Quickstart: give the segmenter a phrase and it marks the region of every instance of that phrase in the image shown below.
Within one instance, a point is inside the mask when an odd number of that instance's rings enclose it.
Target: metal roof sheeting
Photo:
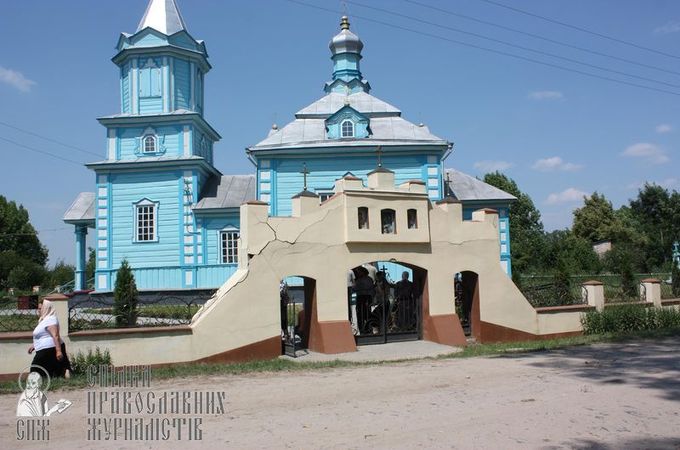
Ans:
[[[168,36],[187,29],[184,21],[174,0],[150,0],[144,15],[138,26],[137,31],[138,32],[148,27],[152,28]]]
[[[201,198],[193,209],[196,210],[207,210],[214,209],[235,208],[239,207],[242,203],[256,199],[256,179],[254,175],[225,175],[220,177],[212,177],[208,180],[201,193]]]
[[[63,221],[68,222],[73,222],[94,221],[95,217],[95,210],[94,206],[95,200],[95,193],[91,192],[80,192],[74,201],[65,213],[63,217]]]
[[[302,109],[295,114],[296,118],[321,117],[328,117],[336,112],[348,104],[357,111],[370,117],[374,114],[380,114],[401,115],[401,111],[397,108],[371,95],[364,92],[360,92],[349,95],[334,92],[327,95]]]
[[[445,179],[449,178],[447,182],[449,188],[457,199],[463,201],[483,201],[498,200],[508,202],[516,200],[516,197],[506,192],[484,182],[472,176],[454,169],[445,169]]]

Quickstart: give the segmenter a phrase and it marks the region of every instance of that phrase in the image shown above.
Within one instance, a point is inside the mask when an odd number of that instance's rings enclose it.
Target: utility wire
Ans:
[[[0,121],[0,125],[16,130],[21,132],[44,140],[50,142],[69,148],[85,153],[99,157],[101,156],[100,154],[83,149],[76,146],[53,139],[18,127],[12,125],[5,122]]]
[[[382,25],[425,36],[480,50],[513,58],[574,73],[615,83],[668,94],[680,97],[680,93],[668,90],[640,84],[588,72],[523,56],[500,50],[490,48],[429,33],[398,25],[359,15],[353,13],[353,17]],[[338,14],[337,10],[327,8],[307,3],[297,0],[285,0],[289,2],[317,9],[336,14]]]
[[[602,66],[581,61],[556,54],[516,44],[513,44],[502,40],[489,37],[478,33],[467,31],[421,19],[408,15],[381,8],[368,5],[354,1],[347,0],[347,2],[357,6],[396,16],[431,26],[471,36],[511,47],[541,55],[555,58],[572,63],[628,77],[676,88],[680,88],[679,84],[670,83],[613,69]]]
[[[546,21],[555,24],[576,30],[602,38],[639,49],[665,56],[677,59],[680,59],[680,56],[667,53],[651,48],[636,44],[632,42],[610,36],[597,32],[578,26],[574,25],[524,10],[492,0],[479,0],[481,1],[519,13]]]
[[[22,148],[39,153],[67,162],[75,164],[82,168],[83,163],[67,158],[42,150],[37,149],[6,138],[0,136],[0,140],[4,141]]]
[[[573,49],[631,64],[646,68],[676,75],[680,75],[680,72],[671,70],[637,61],[598,51],[532,33],[497,23],[488,21],[471,16],[455,12],[447,9],[441,8],[414,0],[402,0],[405,2],[426,8],[449,15],[472,21],[534,38]]]
[[[19,236],[38,236],[38,234],[46,232],[53,232],[72,229],[70,228],[72,227],[63,227],[59,228],[38,230],[37,230],[33,233],[26,232],[24,233],[0,233],[0,238],[4,237]]]

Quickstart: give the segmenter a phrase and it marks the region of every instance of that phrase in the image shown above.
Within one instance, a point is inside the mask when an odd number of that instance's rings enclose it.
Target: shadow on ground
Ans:
[[[670,450],[675,450],[680,449],[680,438],[635,438],[637,439],[624,440],[609,444],[600,443],[593,440],[585,439],[578,439],[571,441],[564,442],[559,446],[549,446],[541,448],[547,450],[567,448],[578,450]]]
[[[563,375],[582,378],[595,383],[612,384],[625,384],[633,387],[653,390],[663,398],[674,401],[680,401],[680,336],[654,340],[642,340],[635,342],[611,343],[567,348],[548,352],[521,354],[503,355],[502,358],[522,358],[528,360],[530,365],[542,368],[555,369]],[[610,448],[608,447],[582,447],[586,448]]]

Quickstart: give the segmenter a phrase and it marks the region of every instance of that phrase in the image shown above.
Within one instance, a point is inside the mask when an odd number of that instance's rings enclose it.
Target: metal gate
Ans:
[[[355,301],[355,313],[352,321],[356,343],[360,345],[416,340],[420,339],[421,325],[421,315],[422,289],[411,282],[411,289],[404,285],[388,282],[385,271],[378,271],[375,286],[375,292],[374,296],[357,295]]]

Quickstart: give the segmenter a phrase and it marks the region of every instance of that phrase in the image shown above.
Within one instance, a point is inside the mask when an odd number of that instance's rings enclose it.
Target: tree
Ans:
[[[116,326],[132,326],[136,325],[137,315],[138,293],[135,280],[134,275],[127,261],[123,260],[119,269],[118,268],[114,292],[114,302],[113,313],[116,319]]]
[[[575,235],[572,231],[566,229],[564,230],[556,230],[546,234],[543,242],[542,253],[540,259],[541,266],[548,268],[556,268],[563,264],[567,272],[578,274],[587,273],[596,273],[601,271],[601,263],[590,242],[583,238]]]
[[[89,247],[88,249],[89,253],[85,271],[86,271],[86,280],[90,280],[94,278],[96,267],[96,253],[94,248]]]
[[[499,172],[485,174],[483,181],[504,191],[518,198],[509,208],[510,232],[512,244],[511,248],[513,272],[524,273],[534,270],[538,270],[537,261],[540,252],[543,230],[540,213],[529,196],[521,191],[515,181]]]
[[[671,288],[673,296],[677,298],[680,297],[680,261],[674,261],[673,264],[671,276],[672,278],[672,284]]]
[[[612,204],[602,195],[595,192],[589,197],[584,197],[584,206],[573,211],[574,220],[572,229],[575,235],[588,240],[592,243],[603,240],[614,240],[613,231],[622,227],[618,220]]]
[[[30,223],[28,211],[22,205],[18,205],[13,201],[8,201],[5,197],[0,195],[0,252],[12,251],[21,256],[41,266],[45,265],[48,255],[47,249],[40,242],[36,230]]]
[[[65,263],[62,261],[58,261],[54,266],[48,273],[48,280],[50,288],[61,286],[74,281],[75,271],[75,267],[71,265]]]
[[[664,187],[647,183],[639,190],[637,198],[630,201],[630,212],[636,223],[638,233],[644,236],[645,241],[646,265],[654,269],[660,269],[666,267],[670,259],[672,242],[678,238],[680,231],[677,224],[680,219],[680,194],[674,191],[671,195]]]

